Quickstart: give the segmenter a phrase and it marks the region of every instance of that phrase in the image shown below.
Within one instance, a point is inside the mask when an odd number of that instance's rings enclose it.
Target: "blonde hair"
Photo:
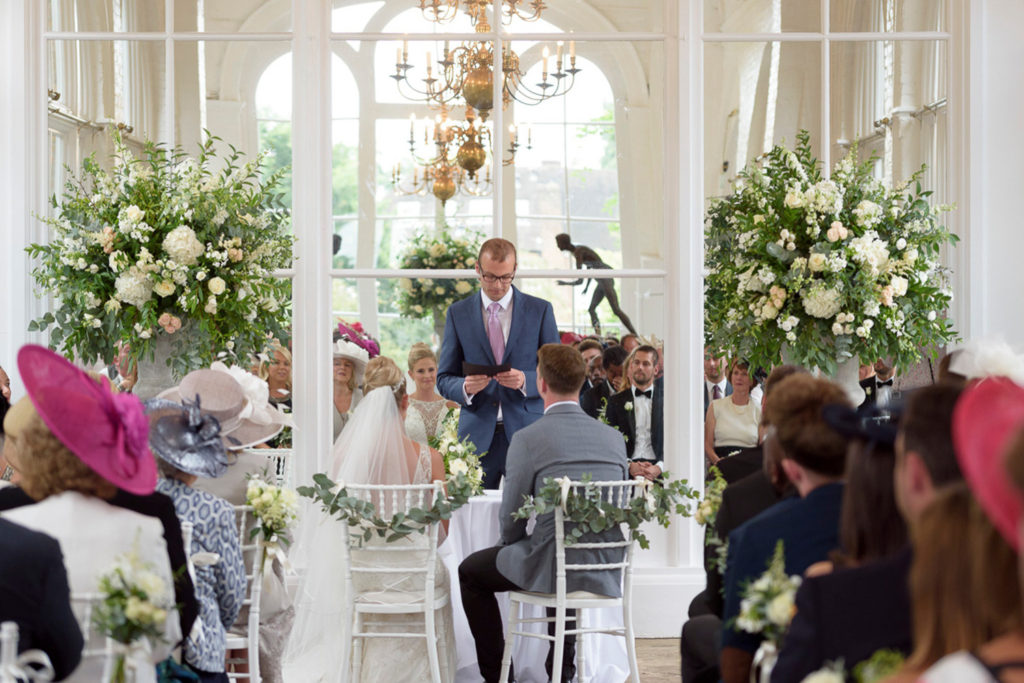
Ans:
[[[363,388],[365,396],[375,389],[386,388],[392,392],[399,407],[406,394],[406,387],[404,374],[393,360],[385,356],[379,356],[369,361],[365,370]]]
[[[26,494],[37,501],[67,491],[74,491],[104,499],[111,499],[117,491],[116,487],[91,469],[62,443],[49,429],[38,414],[34,411],[26,421],[23,429],[15,440],[17,456],[17,467],[22,477],[21,485]]]
[[[428,358],[437,363],[437,358],[434,352],[428,344],[421,342],[416,342],[411,348],[408,357],[408,368],[411,372],[415,364],[424,359]]]
[[[265,381],[269,380],[270,366],[276,362],[274,354],[280,352],[288,363],[292,363],[292,357],[291,353],[286,347],[275,341],[270,346],[270,350],[269,357],[265,360],[261,360],[256,374],[261,379]],[[291,383],[289,379],[289,387]]]

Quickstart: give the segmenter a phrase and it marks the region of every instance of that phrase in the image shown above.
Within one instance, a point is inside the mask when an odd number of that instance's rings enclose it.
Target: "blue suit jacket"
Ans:
[[[464,377],[462,369],[463,361],[491,366],[495,361],[485,329],[480,291],[451,305],[447,311],[444,337],[438,365],[437,386],[442,396],[461,405],[459,428],[460,437],[469,436],[480,454],[487,450],[494,435],[499,402],[502,408],[505,433],[509,441],[516,431],[540,418],[543,414],[543,402],[536,389],[537,350],[544,344],[560,342],[551,304],[545,300],[525,294],[513,287],[512,320],[502,362],[524,372],[525,384],[522,391],[504,388],[494,379],[466,405],[463,390]]]

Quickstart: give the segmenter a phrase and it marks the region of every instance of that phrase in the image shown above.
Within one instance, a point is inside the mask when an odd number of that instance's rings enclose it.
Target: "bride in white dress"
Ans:
[[[379,356],[367,364],[364,381],[364,396],[334,446],[334,457],[327,475],[337,482],[392,485],[427,483],[444,478],[444,465],[438,452],[411,440],[406,434],[404,425],[408,404],[403,373],[391,359]],[[340,661],[351,625],[345,623],[344,568],[342,548],[348,527],[310,506],[300,529],[296,555],[307,558],[308,568],[296,597],[296,622],[283,661],[286,682],[339,682],[351,662]],[[364,640],[360,681],[379,683],[420,683],[431,680],[425,640],[403,638],[369,638]],[[436,616],[442,682],[453,681],[455,674],[455,649],[450,602]],[[352,578],[358,590],[422,590],[423,574],[355,574]],[[417,615],[365,615],[365,630],[396,631],[423,630],[423,618]],[[416,547],[421,547],[428,536],[415,533],[403,541],[408,543],[412,552],[401,554],[411,566],[423,565]],[[437,560],[435,586],[446,589],[449,579],[441,560]],[[357,561],[373,561],[375,553],[361,552]],[[380,553],[394,560],[396,553]],[[385,541],[375,536],[371,544]]]
[[[429,438],[439,435],[444,418],[450,408],[456,407],[455,403],[446,400],[436,392],[437,359],[429,345],[420,342],[413,345],[408,356],[408,374],[415,385],[415,391],[409,398],[409,406],[406,413],[405,424],[408,436],[419,444],[427,444]]]

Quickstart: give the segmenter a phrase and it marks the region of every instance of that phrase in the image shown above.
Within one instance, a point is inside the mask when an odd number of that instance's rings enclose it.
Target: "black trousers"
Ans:
[[[508,438],[505,433],[503,423],[497,423],[492,441],[480,463],[484,474],[484,489],[498,489],[501,478],[505,472],[505,466],[508,447]],[[481,450],[478,445],[478,452]]]
[[[495,593],[522,589],[503,576],[496,567],[496,560],[500,545],[478,551],[465,558],[459,567],[460,590],[465,613],[474,638],[480,672],[486,683],[496,683],[499,679],[504,643],[503,626]],[[568,683],[575,674],[575,635],[566,635],[564,645],[561,681]],[[552,672],[554,652],[553,642],[544,665],[550,679]],[[548,624],[548,635],[554,635],[555,627],[553,622]],[[548,609],[548,616],[554,616],[554,610]],[[514,673],[509,678],[514,681]]]

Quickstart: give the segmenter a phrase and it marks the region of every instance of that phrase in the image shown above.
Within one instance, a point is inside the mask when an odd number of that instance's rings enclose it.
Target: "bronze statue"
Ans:
[[[589,277],[583,291],[584,295],[592,282],[596,282],[596,287],[589,306],[589,311],[594,329],[598,336],[602,334],[597,312],[597,308],[601,301],[606,298],[614,313],[628,330],[633,334],[637,334],[635,329],[625,312],[621,308],[612,278],[599,278]],[[576,268],[601,269],[611,269],[592,248],[582,245],[573,245],[569,234],[563,233],[556,235],[556,242],[560,250],[564,252],[571,252],[576,261]],[[575,286],[583,283],[584,277],[573,281],[558,280],[559,285]]]

